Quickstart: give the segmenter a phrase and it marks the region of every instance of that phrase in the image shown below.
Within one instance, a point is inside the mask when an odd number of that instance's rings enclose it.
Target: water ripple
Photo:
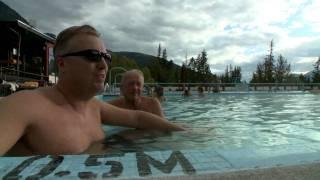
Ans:
[[[180,96],[172,96],[168,97],[166,102],[162,104],[167,118],[174,122],[186,125],[190,129],[186,132],[176,132],[167,136],[153,137],[152,140],[140,140],[135,144],[136,148],[150,149],[154,148],[163,149],[184,149],[208,147],[213,147],[231,148],[247,146],[260,147],[270,147],[276,145],[289,144],[311,144],[316,142],[320,142],[320,106],[319,95],[305,94],[280,94],[260,94],[258,95],[220,95],[211,96],[207,95],[203,98],[195,97],[184,98]],[[130,147],[132,150],[132,143]]]

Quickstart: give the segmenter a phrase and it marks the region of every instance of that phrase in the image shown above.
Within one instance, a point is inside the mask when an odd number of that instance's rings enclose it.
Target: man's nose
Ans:
[[[106,72],[108,70],[108,66],[105,60],[103,59],[101,59],[97,64],[98,69],[101,70],[106,69]]]
[[[135,83],[134,85],[134,89],[137,90],[140,88],[139,84]]]

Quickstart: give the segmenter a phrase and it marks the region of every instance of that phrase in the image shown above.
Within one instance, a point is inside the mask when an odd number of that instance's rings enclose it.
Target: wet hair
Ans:
[[[73,26],[66,29],[60,32],[57,37],[55,45],[53,51],[55,59],[56,58],[60,55],[65,54],[69,47],[68,46],[71,39],[75,36],[81,34],[91,35],[93,36],[100,37],[100,33],[93,27],[89,25],[83,25],[81,26]]]

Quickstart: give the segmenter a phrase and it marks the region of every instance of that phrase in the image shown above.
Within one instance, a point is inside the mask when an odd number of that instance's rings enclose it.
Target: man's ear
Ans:
[[[60,70],[58,71],[63,73],[65,70],[65,60],[63,58],[59,57],[57,57],[56,61],[58,69]]]
[[[56,62],[58,67],[61,68],[63,68],[65,66],[65,62],[64,62],[63,58],[59,57],[58,56]]]

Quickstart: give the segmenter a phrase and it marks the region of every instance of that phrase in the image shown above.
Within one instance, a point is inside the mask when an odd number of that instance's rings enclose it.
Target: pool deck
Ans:
[[[53,179],[102,179],[106,178],[127,179],[210,179],[267,179],[320,179],[320,144],[308,145],[281,145],[270,148],[262,148],[258,149],[250,148],[241,148],[229,150],[221,149],[188,150],[170,151],[160,151],[125,153],[117,153],[98,155],[81,155],[47,156],[13,157],[0,157],[0,179],[10,179],[25,178],[30,179],[34,178]]]

